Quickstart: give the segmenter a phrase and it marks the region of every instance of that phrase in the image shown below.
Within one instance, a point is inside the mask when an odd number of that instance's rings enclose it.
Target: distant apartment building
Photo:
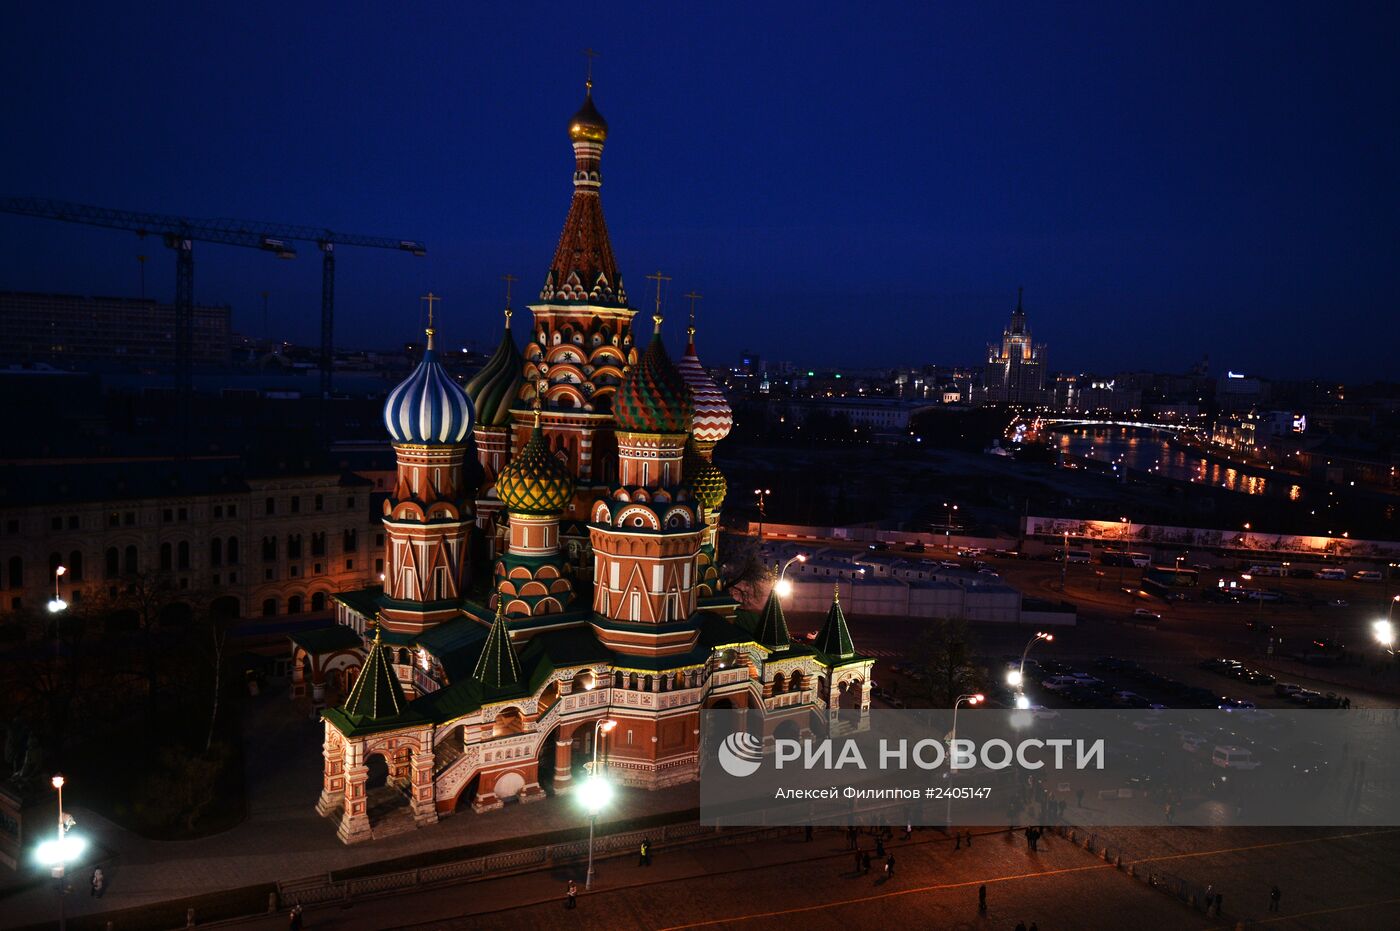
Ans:
[[[1036,406],[1046,402],[1046,346],[1034,343],[1026,321],[1019,289],[1018,301],[1009,325],[1004,331],[1001,343],[989,346],[982,386],[974,395],[974,400],[984,404],[1009,404],[1025,406]]]
[[[238,458],[206,460],[146,460],[0,464],[0,613],[40,610],[55,593],[55,571],[61,564],[66,572],[57,578],[59,595],[72,604],[120,596],[137,577],[155,578],[165,586],[167,602],[193,610],[216,610],[231,616],[277,616],[329,611],[332,593],[373,585],[383,571],[384,531],[372,506],[373,480],[345,472],[316,472],[308,474],[247,474]]]
[[[1139,411],[1142,406],[1142,395],[1139,389],[1119,384],[1117,380],[1084,374],[1062,374],[1056,376],[1051,389],[1048,393],[1048,401],[1056,410],[1067,413],[1086,414],[1121,414]]]
[[[795,419],[802,422],[814,414],[845,417],[853,427],[865,428],[877,434],[907,434],[912,416],[916,413],[936,407],[936,403],[928,401],[908,401],[886,398],[834,397],[792,402],[790,408]]]
[[[0,361],[15,363],[45,362],[58,366],[141,367],[173,364],[175,356],[175,307],[151,299],[15,292],[0,292]],[[193,309],[191,332],[191,358],[194,366],[228,365],[231,347],[230,306],[196,305]]]

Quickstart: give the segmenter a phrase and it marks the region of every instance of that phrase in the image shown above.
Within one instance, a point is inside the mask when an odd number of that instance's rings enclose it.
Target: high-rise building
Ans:
[[[444,374],[430,340],[421,364],[389,396],[383,414],[398,462],[396,486],[383,507],[385,585],[337,593],[337,626],[293,635],[294,694],[309,694],[324,711],[322,814],[339,820],[339,835],[347,844],[466,808],[479,812],[566,792],[604,722],[611,722],[602,771],[625,784],[653,789],[698,778],[702,709],[749,708],[763,735],[797,735],[832,719],[862,727],[869,709],[871,660],[857,653],[838,603],[814,645],[792,641],[775,594],[760,618],[742,623],[717,571],[717,526],[727,486],[712,453],[734,424],[729,404],[699,361],[692,324],[684,358],[673,364],[663,341],[659,299],[645,351],[633,348],[633,315],[602,217],[600,159],[609,128],[590,96],[568,126],[575,157],[572,204],[521,352],[516,349],[509,310],[500,346],[464,392]],[[487,547],[491,572],[473,588],[467,551],[475,538]],[[467,465],[473,439],[484,482],[475,488]]]
[[[25,363],[46,362],[62,367],[96,365],[107,369],[173,365],[175,357],[175,307],[148,299],[13,292],[0,292],[0,360]],[[195,366],[224,366],[230,362],[230,307],[195,305],[191,325],[191,360]]]
[[[1046,346],[1034,343],[1027,325],[1022,303],[1022,289],[1018,289],[1018,300],[1009,325],[1004,331],[1001,343],[990,345],[981,388],[975,396],[982,403],[991,404],[996,403],[1033,406],[1045,403],[1046,365]]]

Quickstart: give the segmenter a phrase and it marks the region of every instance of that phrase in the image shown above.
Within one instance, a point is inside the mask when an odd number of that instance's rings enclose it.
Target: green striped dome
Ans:
[[[565,466],[549,449],[541,429],[537,411],[531,438],[520,451],[501,471],[496,480],[497,495],[509,512],[539,515],[555,514],[563,511],[571,501],[575,484],[573,476]]]
[[[509,422],[511,409],[516,400],[523,378],[523,359],[514,342],[510,327],[510,318],[508,312],[501,342],[492,356],[467,384],[466,391],[476,411],[478,426],[503,427]]]

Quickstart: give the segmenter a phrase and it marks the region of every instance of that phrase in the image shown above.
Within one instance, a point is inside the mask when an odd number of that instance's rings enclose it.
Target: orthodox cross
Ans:
[[[504,311],[507,327],[509,327],[509,322],[513,312],[511,308],[511,296],[512,286],[514,282],[519,280],[517,277],[510,274],[506,274],[500,278],[506,283],[506,298]]]
[[[670,276],[665,276],[659,269],[656,273],[645,276],[648,280],[656,280],[656,293],[654,319],[655,323],[659,327],[662,320],[661,308],[662,296],[662,286],[663,282],[672,280]]]
[[[695,331],[695,303],[703,297],[700,293],[693,291],[684,295],[690,302],[689,321],[688,334],[693,338]]]
[[[590,48],[586,48],[583,53],[587,61],[587,68],[586,87],[591,96],[592,80],[592,71],[594,58],[598,57],[598,53]]]
[[[426,301],[428,306],[428,327],[431,331],[434,325],[434,305],[442,299],[431,291],[419,299]]]

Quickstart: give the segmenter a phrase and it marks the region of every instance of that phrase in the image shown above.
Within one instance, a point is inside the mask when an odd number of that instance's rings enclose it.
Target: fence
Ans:
[[[327,874],[278,883],[278,907],[297,905],[307,906],[478,878],[493,877],[582,860],[588,855],[588,840],[578,840],[366,877],[335,881]],[[596,836],[593,843],[594,858],[638,849],[644,839],[651,839],[652,844],[710,846],[730,844],[775,837],[798,829],[794,828],[774,828],[740,831],[723,829],[690,822],[667,825],[659,828]]]
[[[1055,829],[1060,835],[1121,870],[1151,887],[1174,897],[1192,909],[1217,918],[1221,917],[1219,910],[1212,911],[1206,899],[1208,888],[1150,864],[1138,865],[1142,859],[1134,855],[1130,850],[1095,831],[1088,831],[1059,824]]]

